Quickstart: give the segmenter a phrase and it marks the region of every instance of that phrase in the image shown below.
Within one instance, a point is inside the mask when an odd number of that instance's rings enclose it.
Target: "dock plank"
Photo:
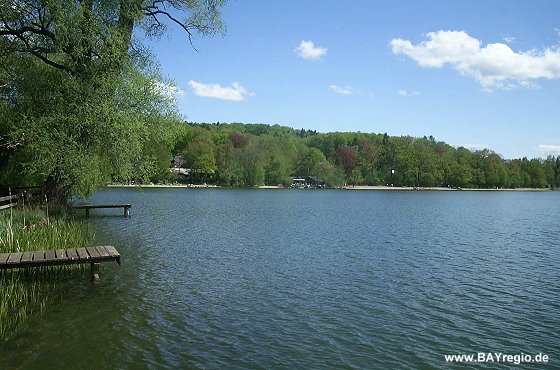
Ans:
[[[34,251],[33,254],[33,263],[43,263],[45,260],[45,251]]]
[[[113,257],[120,257],[120,255],[117,251],[113,246],[104,246],[108,253]]]
[[[49,250],[45,251],[45,262],[54,262],[56,260],[55,255],[55,251],[53,250]]]
[[[10,253],[1,253],[0,256],[0,265],[2,265],[6,264],[7,261],[10,255]]]
[[[64,249],[57,249],[59,250],[55,250],[55,259],[58,261],[64,261],[68,260],[68,258]]]
[[[84,260],[85,261],[89,260],[90,258],[89,254],[87,253],[86,248],[77,248],[76,251],[77,255],[78,254],[80,261]]]
[[[24,252],[21,259],[21,263],[31,263],[33,259],[33,251],[27,251],[25,252]]]
[[[16,264],[20,263],[23,253],[19,252],[14,252],[16,253],[11,253],[7,261],[7,264]]]
[[[110,258],[111,256],[109,252],[108,252],[104,246],[99,246],[95,247],[100,255],[100,257],[105,258]]]
[[[66,249],[66,254],[68,258],[68,260],[73,261],[77,261],[80,259],[76,251],[76,249],[71,248],[67,248],[69,249]]]
[[[121,264],[119,252],[112,246],[105,246],[105,249],[108,251],[112,258],[114,258],[119,265]]]
[[[91,258],[94,258],[99,259],[100,257],[99,253],[95,247],[86,247],[86,249]]]

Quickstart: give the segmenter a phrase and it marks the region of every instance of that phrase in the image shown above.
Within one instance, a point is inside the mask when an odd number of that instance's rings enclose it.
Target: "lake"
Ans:
[[[122,255],[122,265],[103,264],[100,280],[92,284],[87,278],[60,283],[64,296],[0,351],[0,367],[47,368],[375,368],[447,368],[444,355],[496,352],[507,354],[547,354],[553,367],[560,368],[560,192],[376,191],[342,190],[261,190],[158,188],[131,189],[111,188],[96,192],[91,203],[132,203],[131,218],[124,219],[120,210],[96,210],[91,212],[98,244],[115,246]]]

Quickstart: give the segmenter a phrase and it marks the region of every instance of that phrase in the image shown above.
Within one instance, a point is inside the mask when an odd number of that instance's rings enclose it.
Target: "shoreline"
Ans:
[[[184,184],[131,184],[133,185],[127,184],[108,184],[103,187],[127,188],[221,188],[217,185],[206,185]]]
[[[520,192],[546,192],[555,191],[548,188],[511,188],[489,189],[465,188],[460,189],[444,187],[414,187],[392,186],[376,186],[360,185],[358,186],[345,186],[338,188],[330,188],[328,189],[343,190],[366,190],[389,191],[466,191],[499,192],[507,191]],[[111,188],[111,187],[118,188],[230,188],[216,185],[175,184],[136,184],[132,185],[126,184],[109,184],[104,187]],[[282,187],[266,185],[257,187],[247,188],[248,189],[292,189],[289,187]]]
[[[500,191],[507,191],[530,192],[542,192],[553,191],[548,188],[505,188],[493,189],[465,188],[457,189],[459,188],[437,187],[422,187],[384,186],[346,186],[341,188],[347,190],[390,190],[413,191],[487,191],[491,192]]]

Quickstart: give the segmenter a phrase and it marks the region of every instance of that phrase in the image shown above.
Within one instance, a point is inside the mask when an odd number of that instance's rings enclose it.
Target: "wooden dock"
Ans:
[[[84,205],[75,205],[70,208],[75,209],[85,209],[86,211],[86,216],[89,216],[89,213],[90,209],[105,208],[123,208],[124,212],[124,217],[128,217],[130,216],[130,212],[131,204],[101,204],[97,205],[91,204],[86,204]]]
[[[93,247],[59,249],[55,250],[30,251],[24,252],[0,253],[0,269],[32,268],[37,267],[90,263],[92,279],[98,278],[99,272],[99,266],[101,262],[115,261],[120,265],[120,255],[116,249],[112,246],[97,246]]]

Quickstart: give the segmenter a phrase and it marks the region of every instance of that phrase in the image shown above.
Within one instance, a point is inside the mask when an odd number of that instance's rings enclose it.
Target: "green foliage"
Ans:
[[[42,184],[50,180],[81,196],[87,196],[97,187],[112,179],[123,181],[130,179],[147,180],[161,172],[161,166],[168,167],[162,159],[168,157],[172,139],[165,136],[165,125],[174,118],[172,102],[157,90],[157,71],[129,66],[115,79],[94,86],[30,58],[21,69],[13,68],[18,78],[12,81],[11,86],[18,93],[6,97],[9,108],[4,111],[3,127],[9,139],[20,144],[5,164],[0,180],[4,184],[12,186],[25,186]]]
[[[185,167],[204,171],[215,170],[217,183],[226,186],[287,185],[291,184],[291,176],[304,177],[311,176],[334,187],[344,183],[358,185],[385,185],[427,187],[437,186],[485,188],[558,187],[560,160],[552,156],[545,160],[533,159],[505,160],[497,154],[487,149],[473,152],[461,147],[455,148],[432,137],[415,138],[410,136],[392,137],[385,134],[339,133],[322,134],[308,131],[295,130],[287,127],[233,123],[229,124],[190,124],[177,125],[177,138],[174,155],[182,152],[185,157]]]
[[[157,181],[167,179],[169,155],[176,143],[174,123],[178,121],[173,99],[168,90],[170,82],[162,78],[149,55],[133,37],[134,28],[139,26],[150,36],[162,35],[167,23],[182,27],[191,42],[194,34],[207,36],[223,32],[224,26],[220,18],[220,8],[225,0],[188,0],[147,2],[142,0],[92,0],[75,2],[54,0],[48,1],[9,2],[0,4],[0,150],[0,187],[44,185],[55,199],[63,200],[73,192],[81,196],[90,195],[95,188],[109,181]]]
[[[211,140],[199,140],[188,143],[183,153],[184,164],[189,168],[194,170],[205,183],[209,176],[213,175],[216,169],[215,146]]]
[[[252,144],[244,149],[239,157],[243,171],[243,180],[242,184],[245,186],[255,186],[264,185],[265,175],[264,165],[265,163],[263,154],[255,144]]]

